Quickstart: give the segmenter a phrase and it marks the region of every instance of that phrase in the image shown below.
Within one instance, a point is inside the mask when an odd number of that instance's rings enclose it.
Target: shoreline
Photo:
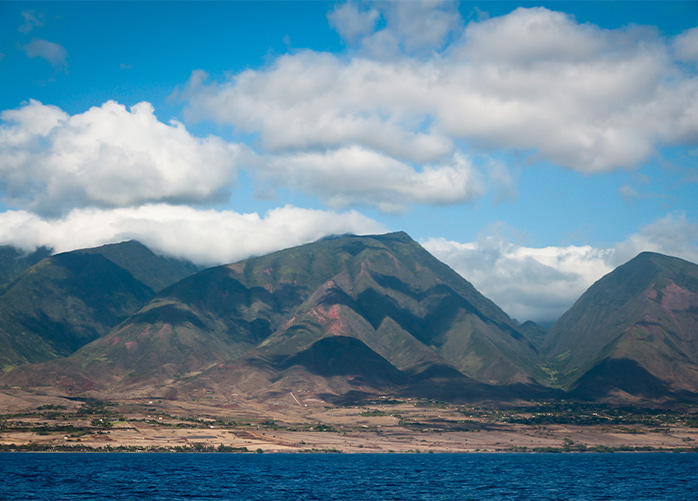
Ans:
[[[58,449],[37,449],[17,447],[0,448],[0,453],[19,454],[61,454],[65,453],[90,454],[207,454],[217,455],[224,454],[240,454],[245,455],[256,454],[279,455],[313,455],[338,454],[361,455],[471,455],[490,454],[494,455],[507,454],[563,454],[567,455],[574,454],[594,455],[599,454],[698,454],[698,447],[669,449],[620,448],[604,450],[567,450],[563,449],[529,450],[505,450],[457,451],[421,451],[355,452],[350,452],[338,450],[317,450],[275,451],[269,450],[261,452],[250,450],[242,451],[192,450],[156,449],[133,450],[119,447],[110,449],[92,448],[86,448],[81,445],[74,448]]]

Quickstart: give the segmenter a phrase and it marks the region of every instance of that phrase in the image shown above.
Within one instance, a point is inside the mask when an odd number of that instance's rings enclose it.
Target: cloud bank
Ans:
[[[191,120],[209,119],[259,136],[267,152],[330,151],[358,147],[405,162],[430,163],[442,161],[468,146],[467,153],[504,150],[586,173],[632,168],[656,154],[664,145],[698,145],[698,81],[693,70],[682,63],[695,58],[692,29],[669,41],[652,28],[633,26],[612,30],[578,22],[567,14],[540,8],[520,8],[504,16],[465,23],[452,2],[392,2],[338,5],[329,15],[330,23],[353,49],[341,55],[305,50],[277,57],[268,67],[240,72],[220,81],[209,81],[202,72],[194,72],[184,95],[187,103],[186,117]]]
[[[487,235],[474,242],[462,243],[439,238],[428,239],[421,244],[436,257],[448,264],[511,316],[522,322],[529,319],[546,323],[557,319],[598,279],[643,251],[651,251],[682,258],[698,264],[698,224],[690,222],[683,213],[672,214],[643,227],[636,233],[611,248],[594,248],[590,246],[575,246],[534,248],[517,245],[498,235]]]
[[[205,210],[164,204],[151,204],[133,208],[105,209],[76,209],[58,219],[46,219],[25,210],[0,212],[0,245],[12,245],[29,251],[39,246],[46,246],[60,252],[97,246],[108,243],[134,239],[138,240],[156,252],[188,259],[200,265],[213,265],[229,263],[242,259],[313,241],[328,235],[351,233],[355,234],[382,233],[386,231],[384,226],[354,211],[339,213],[328,211],[304,209],[288,206],[271,210],[262,216],[256,213],[243,214],[232,211]]]

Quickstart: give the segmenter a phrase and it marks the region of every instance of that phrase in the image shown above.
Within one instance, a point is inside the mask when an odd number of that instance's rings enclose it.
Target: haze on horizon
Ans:
[[[30,250],[42,244],[62,251],[135,238],[160,253],[187,258],[204,265],[227,263],[339,233],[369,234],[403,230],[461,274],[514,318],[550,322],[567,309],[593,282],[644,249],[698,262],[698,5],[693,2],[406,2],[235,2],[69,3],[7,2],[0,4],[0,243]]]

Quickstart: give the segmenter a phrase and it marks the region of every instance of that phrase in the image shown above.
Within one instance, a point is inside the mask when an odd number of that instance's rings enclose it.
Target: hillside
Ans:
[[[120,392],[173,385],[183,392],[203,384],[219,391],[272,394],[302,387],[309,391],[332,395],[393,389],[430,379],[436,389],[447,379],[462,389],[480,383],[504,385],[534,385],[541,377],[536,350],[503,311],[475,290],[473,286],[403,233],[366,237],[346,236],[325,240],[198,273],[167,288],[107,336],[87,346],[61,363],[62,370],[74,375],[76,389],[88,381],[90,386],[107,388],[118,382]],[[328,357],[341,357],[329,365]]]
[[[47,247],[41,247],[28,253],[11,246],[0,246],[0,291],[24,272],[28,268],[37,263],[46,257],[50,256],[51,252]]]
[[[144,245],[137,241],[132,240],[124,242],[104,245],[99,247],[79,250],[74,252],[86,254],[97,254],[101,255],[127,271],[137,280],[144,284],[154,291],[158,292],[186,277],[194,274],[201,270],[190,261],[157,255]]]
[[[114,326],[144,305],[156,293],[148,284],[155,286],[173,282],[186,275],[193,265],[157,257],[142,245],[132,241],[99,248],[69,252],[48,257],[24,270],[5,290],[0,297],[0,372],[19,365],[44,361],[69,355],[92,340],[104,335]]]
[[[552,327],[542,345],[542,351],[557,371],[560,383],[576,395],[591,398],[603,398],[612,396],[661,399],[673,394],[677,399],[698,391],[698,266],[683,260],[654,253],[645,252],[618,268],[595,283]]]
[[[0,357],[5,369],[24,364],[0,379],[0,385],[53,388],[57,392],[115,397],[153,396],[199,400],[202,394],[228,401],[236,394],[267,402],[293,393],[336,403],[378,394],[455,401],[567,398],[609,402],[640,402],[658,404],[698,399],[698,265],[655,253],[643,253],[596,282],[548,331],[530,321],[519,325],[469,283],[402,232],[384,235],[335,237],[200,272],[175,281],[178,276],[192,272],[193,265],[158,257],[136,241],[52,256],[27,269],[0,297]],[[149,285],[172,283],[156,294]]]

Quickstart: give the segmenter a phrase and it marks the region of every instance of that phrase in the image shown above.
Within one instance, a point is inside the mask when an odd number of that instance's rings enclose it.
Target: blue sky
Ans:
[[[654,250],[698,262],[698,5],[694,2],[259,2],[133,2],[2,2],[0,8],[0,242],[25,248],[46,245],[62,251],[135,237],[160,252],[189,258],[203,264],[224,263],[310,241],[331,233],[370,233],[404,230],[519,320],[553,321],[594,281],[643,250]]]

